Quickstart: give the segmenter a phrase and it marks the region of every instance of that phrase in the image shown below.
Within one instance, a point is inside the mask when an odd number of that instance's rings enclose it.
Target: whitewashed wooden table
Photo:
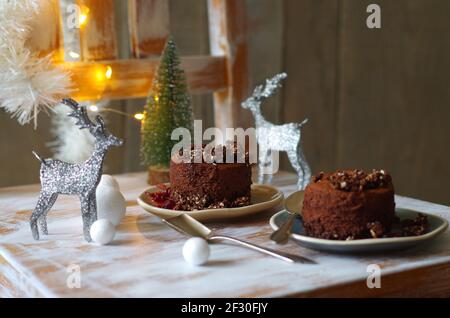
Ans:
[[[317,261],[318,265],[288,264],[246,249],[227,245],[212,245],[210,262],[206,266],[192,267],[184,262],[181,251],[185,238],[162,223],[158,218],[143,211],[136,203],[135,198],[147,187],[145,173],[118,175],[118,181],[128,202],[127,215],[120,226],[114,244],[109,246],[97,246],[83,241],[79,201],[73,197],[60,197],[48,217],[49,236],[42,236],[41,241],[33,241],[27,221],[38,197],[39,185],[33,185],[0,189],[0,297],[34,296],[49,297],[260,297],[307,296],[450,296],[450,231],[428,244],[400,252],[354,256],[329,254],[306,249],[291,241],[278,249],[303,255]],[[238,237],[269,247],[275,247],[269,240],[270,228],[267,222],[276,209],[252,217],[210,225],[222,233]],[[442,216],[450,221],[450,207],[397,196],[396,201],[399,207],[416,209]],[[381,289],[369,289],[366,284],[368,264],[378,264],[381,268]],[[274,178],[274,184],[287,195],[295,190],[295,176],[285,173],[281,173]],[[80,268],[81,288],[69,288],[67,282],[76,265]]]

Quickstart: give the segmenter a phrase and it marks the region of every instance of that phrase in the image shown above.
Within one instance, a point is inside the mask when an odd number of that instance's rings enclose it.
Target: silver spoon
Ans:
[[[303,199],[304,191],[297,191],[288,196],[285,201],[285,210],[290,213],[290,214],[286,222],[283,224],[275,231],[271,234],[270,239],[274,241],[278,244],[284,244],[288,241],[291,231],[292,226],[295,219],[298,215],[298,211],[300,210],[300,206]]]
[[[315,262],[306,258],[288,253],[281,252],[266,248],[235,238],[221,235],[215,235],[213,231],[187,214],[182,214],[178,216],[166,219],[161,219],[164,223],[181,233],[188,236],[201,237],[210,242],[219,241],[229,241],[271,256],[284,261],[292,263],[297,262],[315,264]]]

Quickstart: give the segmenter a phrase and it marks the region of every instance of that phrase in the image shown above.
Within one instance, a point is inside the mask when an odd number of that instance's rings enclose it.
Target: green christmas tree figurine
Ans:
[[[144,110],[144,117],[141,129],[141,153],[143,161],[149,168],[149,183],[153,184],[168,181],[168,175],[167,171],[170,161],[172,147],[179,141],[171,140],[172,131],[176,128],[181,127],[189,129],[192,134],[193,126],[193,117],[190,98],[187,84],[184,72],[180,66],[180,61],[176,47],[172,38],[169,38],[162,54],[159,66],[155,74],[154,80]]]

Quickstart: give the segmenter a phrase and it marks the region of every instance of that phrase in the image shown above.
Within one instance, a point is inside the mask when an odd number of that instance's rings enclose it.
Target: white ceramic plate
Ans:
[[[183,211],[160,208],[152,205],[146,201],[146,192],[156,192],[161,190],[155,186],[152,187],[143,192],[137,199],[138,204],[147,211],[162,218],[174,217],[184,213],[188,214],[199,221],[208,221],[228,219],[258,213],[276,206],[282,202],[284,194],[274,187],[269,185],[253,184],[251,187],[251,203],[249,206],[233,208],[209,209],[193,211]]]
[[[410,218],[414,218],[420,213],[427,215],[429,224],[429,232],[423,235],[418,236],[391,238],[361,239],[346,241],[321,239],[307,236],[304,229],[301,216],[297,217],[292,228],[291,238],[298,242],[301,245],[310,248],[323,251],[352,253],[363,252],[377,252],[381,251],[405,249],[430,240],[447,230],[448,224],[447,220],[435,215],[428,214],[423,212],[396,208],[396,213],[401,219]],[[271,217],[270,222],[271,227],[275,230],[286,221],[289,214],[285,209],[277,213]],[[297,209],[301,209],[303,198],[303,191],[297,191],[287,198],[286,202],[298,207]]]

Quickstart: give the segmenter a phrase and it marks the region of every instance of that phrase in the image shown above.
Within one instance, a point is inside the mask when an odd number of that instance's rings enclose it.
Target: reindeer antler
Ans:
[[[261,85],[256,88],[255,87],[254,95],[256,92],[259,99],[266,98],[270,97],[274,92],[277,88],[281,87],[281,81],[287,77],[287,73],[280,73],[269,79],[267,79],[263,90],[262,85]]]
[[[67,115],[76,119],[76,125],[83,129],[87,128],[91,130],[98,129],[104,130],[104,124],[102,118],[98,115],[96,118],[96,125],[91,121],[87,113],[86,107],[79,105],[80,104],[71,98],[67,98],[62,100],[63,103],[71,108],[73,110]]]
[[[287,73],[280,73],[269,79],[267,79],[265,85],[260,85],[256,86],[251,96],[241,104],[246,108],[252,103],[260,104],[263,100],[271,96],[275,91],[275,90],[281,86],[281,81],[287,77]]]

